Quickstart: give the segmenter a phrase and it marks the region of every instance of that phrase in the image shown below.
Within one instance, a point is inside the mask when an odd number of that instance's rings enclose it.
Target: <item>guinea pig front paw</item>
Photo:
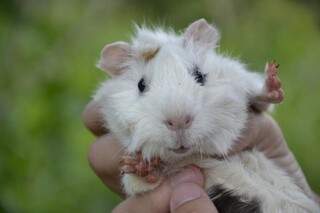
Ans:
[[[274,60],[271,62],[266,64],[265,71],[266,76],[262,91],[256,96],[252,98],[251,103],[251,107],[254,111],[258,111],[259,112],[265,111],[269,108],[270,104],[276,104],[282,102],[284,98],[284,92],[281,86],[281,82],[278,76],[278,72],[279,64],[277,64]]]
[[[159,170],[161,166],[161,161],[159,157],[155,157],[148,161],[143,159],[141,152],[137,152],[133,155],[131,154],[125,155],[123,156],[120,163],[121,165],[121,173],[122,175],[126,174],[130,174],[135,175],[139,177],[145,181],[150,184],[155,183],[160,179]]]
[[[274,61],[270,62],[272,63],[267,63],[265,68],[266,78],[264,87],[265,89],[265,93],[262,98],[266,99],[265,100],[265,102],[272,103],[279,103],[283,101],[284,97],[284,93],[282,88],[281,87],[281,82],[278,76],[278,72],[279,64],[278,64]]]

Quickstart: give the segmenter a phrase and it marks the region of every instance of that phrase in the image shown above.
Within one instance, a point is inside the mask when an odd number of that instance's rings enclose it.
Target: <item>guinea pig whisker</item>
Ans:
[[[196,144],[199,148],[200,158],[202,161],[203,157],[203,151],[201,146],[201,142],[199,139],[199,143],[196,143]]]

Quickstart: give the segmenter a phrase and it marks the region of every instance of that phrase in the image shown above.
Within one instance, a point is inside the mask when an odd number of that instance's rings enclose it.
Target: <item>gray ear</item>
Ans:
[[[217,46],[217,42],[219,41],[220,37],[218,30],[211,25],[207,23],[208,22],[204,19],[200,19],[189,25],[184,34],[184,38],[186,42],[192,42],[199,45],[208,47],[209,48],[213,48]]]
[[[129,59],[131,54],[131,48],[129,44],[125,42],[115,42],[105,46],[101,52],[100,60],[99,61],[97,65],[97,67],[105,71],[111,75],[112,76],[118,75],[122,73],[126,67],[126,63]]]

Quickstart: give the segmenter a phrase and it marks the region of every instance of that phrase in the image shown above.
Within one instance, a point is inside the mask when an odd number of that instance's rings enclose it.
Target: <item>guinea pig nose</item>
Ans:
[[[186,129],[190,127],[192,123],[193,119],[192,116],[188,115],[184,116],[174,117],[168,119],[165,121],[165,125],[166,125],[168,129],[173,130]]]

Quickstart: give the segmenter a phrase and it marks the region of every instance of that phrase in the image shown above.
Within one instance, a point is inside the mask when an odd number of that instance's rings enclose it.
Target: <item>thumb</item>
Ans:
[[[173,190],[176,186],[183,185],[183,183],[192,183],[196,185],[203,185],[203,176],[198,168],[193,166],[189,166],[191,167],[186,168],[172,177],[163,182],[161,185],[154,190],[140,195],[131,197],[127,199],[116,207],[113,211],[113,213],[118,213],[137,212],[141,213],[158,212],[162,213],[163,212],[168,212],[169,208],[171,194]]]
[[[175,213],[192,213],[196,212],[207,213],[218,213],[218,212],[212,201],[209,198],[206,192],[198,185],[194,183],[182,183],[173,189],[173,190],[170,201],[170,212]]]

